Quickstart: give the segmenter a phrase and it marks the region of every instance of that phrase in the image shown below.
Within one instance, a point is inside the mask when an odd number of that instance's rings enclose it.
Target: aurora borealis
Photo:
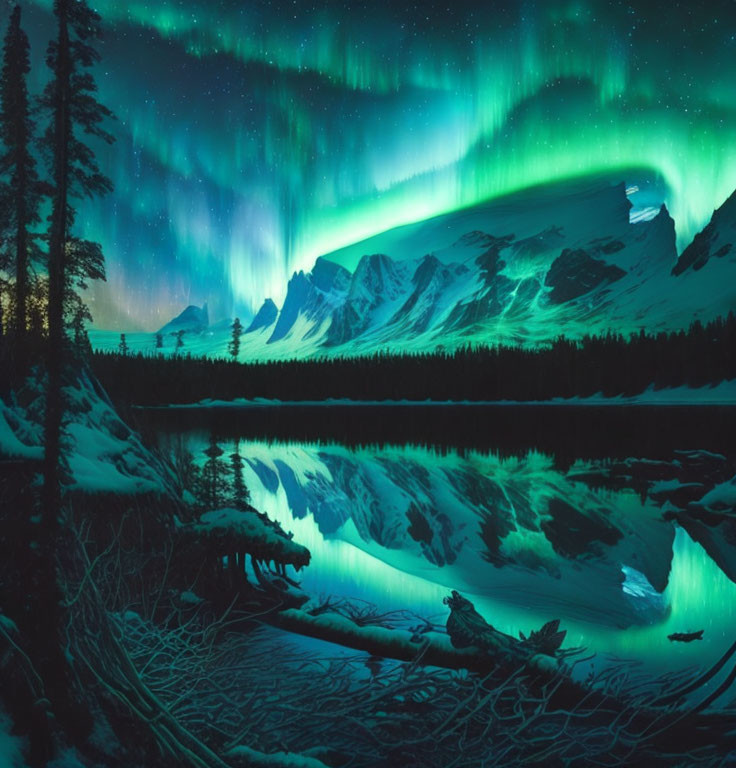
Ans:
[[[309,269],[317,256],[386,229],[536,184],[588,173],[611,173],[631,184],[658,177],[653,205],[665,200],[677,224],[679,246],[684,246],[736,186],[736,10],[731,3],[566,1],[415,3],[165,0],[97,0],[107,30],[97,77],[102,101],[116,112],[116,145],[101,152],[100,163],[116,184],[113,196],[87,205],[78,219],[82,233],[104,244],[109,282],[93,289],[93,311],[97,326],[128,329],[158,327],[187,304],[208,302],[212,319],[255,311],[267,295],[280,302],[293,269]],[[24,3],[24,25],[31,38],[35,65],[31,87],[37,94],[46,75],[43,63],[46,43],[53,32],[50,0]],[[13,4],[3,5],[3,26]]]

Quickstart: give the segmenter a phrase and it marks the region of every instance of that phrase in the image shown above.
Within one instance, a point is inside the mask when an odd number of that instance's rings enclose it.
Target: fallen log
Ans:
[[[450,669],[467,669],[474,672],[487,673],[495,667],[506,665],[509,660],[491,656],[480,649],[472,647],[459,649],[454,647],[448,635],[435,632],[425,633],[421,642],[412,641],[412,632],[372,625],[360,625],[339,613],[329,612],[313,615],[301,609],[289,609],[267,615],[263,620],[284,630],[331,642],[376,656]],[[527,664],[530,669],[540,674],[555,675],[559,670],[559,662],[554,658],[540,653],[531,657]]]

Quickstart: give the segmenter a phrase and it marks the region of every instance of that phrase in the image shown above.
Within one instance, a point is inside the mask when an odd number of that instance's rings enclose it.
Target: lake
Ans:
[[[244,477],[253,505],[275,519],[312,553],[312,564],[298,575],[304,590],[316,600],[329,595],[368,601],[383,611],[408,610],[443,625],[448,613],[442,601],[452,588],[462,592],[494,627],[515,636],[557,617],[568,632],[566,644],[641,662],[653,672],[701,664],[720,655],[732,642],[736,616],[736,522],[718,507],[736,471],[735,411],[726,407],[683,407],[425,406],[309,406],[136,409],[138,426],[167,450],[182,439],[199,464],[212,438],[224,451],[224,459],[235,451],[243,458]],[[667,634],[705,629],[703,641],[686,644],[668,641]]]

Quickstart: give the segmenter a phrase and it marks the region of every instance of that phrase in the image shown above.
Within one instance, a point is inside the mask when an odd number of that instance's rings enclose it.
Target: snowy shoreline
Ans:
[[[736,407],[736,380],[722,382],[718,385],[698,388],[681,387],[656,390],[652,387],[637,395],[607,397],[600,393],[587,397],[559,398],[531,401],[502,400],[498,401],[410,400],[360,400],[328,398],[324,400],[298,401],[288,401],[264,398],[224,400],[206,399],[193,403],[152,406],[132,406],[141,410],[226,408],[239,409],[298,407],[314,408],[334,406],[345,407],[450,407],[554,407],[622,407],[626,406],[651,407]]]

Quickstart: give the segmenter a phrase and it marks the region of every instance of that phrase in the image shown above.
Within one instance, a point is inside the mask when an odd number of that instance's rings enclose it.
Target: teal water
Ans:
[[[606,474],[605,463],[579,460],[562,470],[551,457],[532,450],[521,456],[503,457],[493,453],[410,446],[348,447],[338,443],[220,441],[227,457],[236,447],[244,461],[244,478],[254,506],[276,520],[313,554],[310,566],[298,575],[304,590],[316,600],[329,596],[369,601],[383,611],[408,610],[443,625],[448,612],[441,600],[454,588],[470,599],[489,623],[509,634],[527,633],[552,618],[560,618],[568,633],[566,644],[643,663],[648,670],[661,671],[699,665],[717,657],[731,644],[736,623],[736,586],[702,545],[664,514],[667,506],[630,487],[609,488],[590,480],[591,474]],[[669,642],[667,634],[705,629],[703,641],[686,644]],[[199,462],[209,439],[204,433],[188,433],[188,446]]]

